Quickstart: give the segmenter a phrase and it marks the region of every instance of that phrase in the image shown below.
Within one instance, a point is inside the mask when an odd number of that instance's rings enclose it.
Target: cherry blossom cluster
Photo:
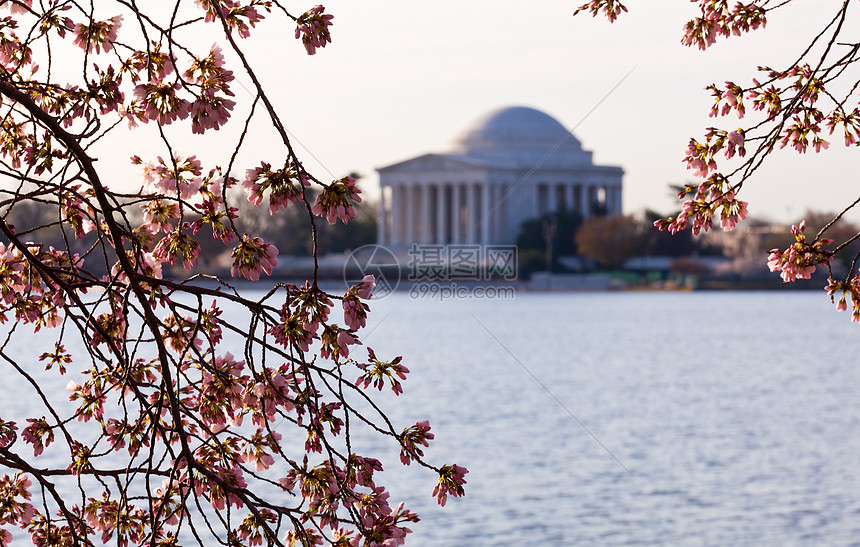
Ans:
[[[370,307],[361,300],[369,300],[376,285],[375,280],[373,275],[367,275],[356,285],[349,289],[342,299],[342,305],[344,312],[344,320],[348,327],[355,330],[365,327],[366,319]]]
[[[296,21],[297,27],[295,33],[295,38],[301,40],[306,49],[308,55],[314,55],[317,48],[324,48],[326,44],[331,42],[331,37],[329,28],[332,24],[333,15],[324,13],[325,8],[321,5],[317,5],[310,10],[301,15]]]
[[[0,19],[0,28],[4,31],[2,36],[0,36],[0,61],[5,69],[12,73],[14,73],[22,67],[29,65],[33,62],[33,50],[26,42],[22,42],[15,32],[18,27],[18,23],[15,17],[4,17]],[[6,2],[7,5],[12,2]]]
[[[780,147],[792,146],[799,153],[805,153],[810,145],[818,152],[829,147],[829,142],[821,138],[821,122],[826,118],[817,108],[798,107],[792,115],[787,127],[783,131],[783,135],[780,141]],[[835,126],[835,122],[828,120],[828,126]]]
[[[412,461],[423,456],[423,451],[420,446],[429,447],[429,441],[435,438],[434,434],[429,432],[431,428],[428,421],[424,420],[419,422],[403,431],[401,435],[401,445],[400,460],[405,465],[410,465]]]
[[[258,8],[262,8],[266,12],[271,12],[272,2],[267,0],[254,0],[244,3],[237,0],[195,0],[196,4],[206,11],[205,22],[217,22],[222,20],[230,31],[234,31],[242,38],[248,38],[251,33],[251,29],[265,17]]]
[[[317,197],[312,207],[312,213],[325,218],[331,224],[336,223],[337,219],[341,219],[345,224],[355,217],[353,202],[358,203],[362,201],[354,178],[348,176],[335,181],[324,187],[322,191]]]
[[[379,390],[382,390],[387,381],[390,385],[392,390],[396,395],[403,393],[403,389],[400,380],[406,380],[406,374],[410,373],[408,368],[401,364],[402,356],[399,356],[390,361],[380,361],[371,348],[367,348],[369,363],[365,364],[357,364],[358,368],[362,370],[363,374],[355,381],[356,385],[366,388],[371,384]]]
[[[0,223],[0,323],[10,323],[4,341],[48,328],[56,338],[37,355],[47,374],[65,376],[66,393],[49,393],[26,371],[21,375],[40,396],[32,397],[41,410],[16,422],[0,419],[0,546],[13,541],[13,529],[20,529],[34,545],[90,545],[271,544],[402,545],[419,516],[393,501],[379,478],[382,462],[353,452],[349,430],[365,426],[399,446],[404,463],[418,462],[438,475],[433,495],[441,505],[451,496],[462,496],[466,469],[455,465],[435,467],[425,461],[422,450],[434,436],[425,420],[400,433],[371,400],[372,389],[388,385],[398,395],[408,372],[400,357],[383,362],[370,347],[364,360],[359,332],[366,326],[375,279],[369,275],[341,295],[330,295],[319,288],[316,274],[302,286],[280,284],[259,301],[249,300],[226,279],[211,279],[217,289],[195,283],[197,278],[170,278],[198,268],[204,226],[213,230],[207,245],[222,249],[219,259],[231,258],[231,277],[256,281],[276,268],[278,248],[252,233],[243,233],[233,187],[244,168],[243,187],[254,206],[267,199],[271,215],[297,202],[313,227],[314,216],[349,222],[362,198],[351,176],[324,184],[304,170],[249,60],[232,38],[249,36],[276,3],[257,0],[196,0],[200,12],[187,18],[177,1],[172,19],[123,2],[100,4],[97,16],[75,3],[21,1],[0,3],[12,16],[0,19],[0,60],[6,75],[0,85],[0,163],[17,190],[4,190]],[[206,167],[179,132],[205,134],[227,127],[240,101],[230,89],[235,77],[226,59],[240,59],[273,128],[283,141],[283,161],[246,168],[243,137],[222,166]],[[146,123],[156,126],[162,151],[153,161],[131,156],[143,183],[139,190],[121,194],[109,188],[98,157],[99,143]],[[294,21],[308,54],[330,42],[331,17],[318,5],[296,19],[278,4],[282,22]],[[31,202],[50,205],[58,215],[45,226],[12,226],[6,214]],[[203,50],[183,41],[186,33],[209,22],[226,32],[224,41]],[[57,81],[51,50],[72,54],[81,74],[74,82]],[[57,229],[64,245],[59,249],[33,242],[42,228]],[[221,311],[224,299],[247,313],[247,319]],[[297,504],[270,497],[274,485]],[[258,126],[252,107],[244,132]],[[343,314],[331,313],[339,299]]]
[[[709,230],[718,211],[722,229],[730,230],[747,215],[747,203],[737,199],[737,195],[767,157],[779,149],[788,148],[802,154],[812,150],[819,153],[831,147],[827,135],[839,135],[846,146],[860,146],[860,112],[857,80],[846,80],[846,68],[860,60],[858,50],[847,45],[853,42],[845,32],[848,2],[834,9],[836,13],[828,26],[810,35],[810,42],[798,48],[798,59],[783,69],[759,66],[760,75],[745,86],[732,81],[706,86],[713,98],[709,116],[718,117],[735,113],[740,120],[747,114],[747,106],[761,118],[735,130],[712,127],[706,129],[704,139],[690,139],[683,161],[694,176],[703,182],[688,184],[678,195],[684,201],[679,215],[654,222],[658,228],[675,232],[690,227],[694,233]],[[685,24],[682,44],[705,49],[715,43],[718,37],[730,37],[765,27],[769,10],[785,7],[793,1],[773,3],[763,0],[732,2],[724,0],[693,0],[701,14]],[[834,254],[845,248],[849,240],[831,250],[823,248],[833,241],[820,236],[834,223],[829,223],[814,241],[808,242],[803,234],[805,223],[791,227],[795,242],[785,250],[772,249],[767,263],[772,271],[779,271],[785,282],[809,277],[819,264],[829,264]],[[830,281],[829,293],[842,292],[837,309],[847,309],[846,295],[850,293],[857,318],[853,270],[844,281]],[[615,2],[595,0],[579,8],[595,14],[602,13],[612,21],[620,12]],[[844,209],[834,221],[859,203],[855,202]],[[735,166],[727,169],[723,162],[735,160]],[[851,269],[857,264],[856,256]]]
[[[192,133],[202,134],[209,129],[218,129],[228,120],[236,102],[225,97],[233,95],[228,84],[233,80],[233,72],[224,68],[224,58],[220,48],[216,44],[210,51],[209,55],[201,59],[195,59],[184,73],[185,80],[200,87],[197,97],[189,107],[192,120]]]
[[[745,96],[751,102],[754,110],[764,112],[771,121],[782,115],[782,120],[771,135],[765,137],[761,149],[768,153],[777,145],[781,148],[790,146],[800,153],[805,153],[810,147],[819,152],[829,147],[829,142],[823,138],[822,125],[826,126],[832,135],[837,128],[842,127],[846,146],[853,145],[857,140],[858,123],[856,109],[846,110],[843,103],[838,102],[829,113],[823,112],[817,105],[820,98],[826,94],[823,81],[808,64],[802,64],[782,72],[763,67],[759,69],[768,76],[764,84],[754,77],[751,88],[745,90],[733,82],[726,82],[723,90],[713,85],[708,86],[716,100],[711,110],[711,116],[725,115],[732,111],[736,112],[739,118],[743,118],[745,111],[743,100]],[[688,148],[687,164],[699,176],[703,159],[708,151],[696,150],[697,154],[691,154]],[[732,132],[721,132],[727,135],[731,145],[735,141],[742,143],[747,139],[747,130],[742,129]],[[727,150],[727,159],[733,155],[731,146]],[[712,161],[708,167],[715,170],[716,166]]]
[[[12,445],[17,438],[16,432],[18,428],[15,422],[10,422],[0,419],[0,447],[6,448]]]
[[[22,473],[17,473],[13,476],[3,475],[0,479],[0,525],[10,524],[15,525],[25,525],[34,517],[35,509],[30,502],[31,496],[29,489],[32,485],[30,479]],[[0,541],[4,546],[11,540],[11,534],[7,531],[3,530]]]
[[[245,363],[228,354],[185,358],[179,370],[188,385],[182,391],[186,407],[200,417],[200,428],[211,436],[242,425],[244,417],[250,416],[257,429],[251,436],[232,436],[222,442],[218,451],[202,448],[195,455],[197,470],[183,471],[175,480],[173,490],[192,488],[217,510],[242,507],[248,502],[227,488],[245,488],[251,476],[272,469],[275,454],[282,453],[281,436],[260,427],[287,413],[298,415],[297,423],[308,430],[307,453],[324,452],[323,428],[337,436],[345,423],[337,415],[341,403],[319,403],[320,394],[306,376],[293,372],[288,364],[275,369],[267,367],[251,376]],[[376,540],[399,546],[410,531],[403,523],[416,521],[418,516],[402,507],[392,508],[388,502],[389,494],[373,481],[374,472],[383,469],[378,460],[351,454],[342,469],[327,459],[313,468],[306,457],[276,482],[286,490],[298,493],[309,503],[302,517],[318,519],[322,526],[329,527],[336,538],[348,539],[350,546]],[[89,370],[92,378],[82,385],[70,382],[71,400],[79,403],[77,419],[84,422],[94,420],[102,424],[112,451],[127,447],[130,455],[139,455],[146,442],[149,417],[145,415],[135,422],[108,417],[106,401],[110,392],[124,389],[117,370]],[[85,520],[104,542],[117,538],[122,543],[138,543],[150,534],[145,511],[103,495],[102,499],[91,499],[82,509]],[[220,340],[219,313],[214,305],[199,324],[187,318],[169,317],[162,322],[169,331],[164,337],[172,351],[180,355],[199,355],[206,350],[197,337],[206,337],[211,348]],[[303,315],[326,330],[331,300],[313,298],[311,286],[289,288],[288,301],[280,316]],[[406,464],[423,455],[421,448],[434,438],[426,420],[404,431],[400,439]],[[442,466],[434,495],[442,505],[449,495],[462,496],[466,470],[458,466]],[[93,450],[76,443],[71,471],[82,474],[92,467]],[[139,363],[132,374],[138,388],[153,385],[158,375],[153,363]],[[343,528],[337,509],[346,504],[359,514],[363,529],[361,534]],[[243,538],[259,537],[270,518],[261,520],[247,516],[235,534]],[[31,423],[29,437],[35,451],[43,448],[42,438],[52,430],[44,420]],[[168,518],[165,525],[173,525],[182,520],[181,509],[172,496],[161,495]],[[365,280],[349,290],[363,298],[369,298],[373,280]],[[306,528],[288,531],[287,538],[323,538],[314,531]],[[172,532],[159,529],[159,537],[168,537]],[[159,493],[168,492],[169,486],[165,484]],[[295,306],[295,313],[285,311]]]
[[[62,213],[63,221],[67,223],[73,228],[75,237],[79,239],[83,237],[90,232],[96,229],[96,220],[94,211],[87,203],[93,199],[91,188],[83,191],[80,185],[74,185],[64,191],[59,192],[58,200]]]
[[[197,204],[195,212],[200,217],[188,225],[193,235],[197,234],[204,225],[209,225],[212,231],[213,238],[221,240],[225,244],[230,244],[236,231],[232,221],[238,217],[238,208],[228,205],[225,200],[225,191],[236,184],[236,180],[230,177],[225,178],[219,168],[212,169],[202,179],[197,197]]]
[[[856,107],[850,111],[846,111],[840,108],[835,109],[826,120],[826,124],[829,129],[829,133],[832,134],[840,127],[843,132],[844,142],[845,146],[857,145],[860,140],[860,108]]]
[[[627,12],[627,9],[620,0],[589,0],[591,1],[578,7],[574,14],[575,15],[583,11],[590,12],[592,16],[596,16],[601,13],[608,18],[611,22],[615,20],[621,12]]]
[[[833,302],[837,293],[839,293],[839,299],[835,306],[838,311],[846,311],[848,307],[846,297],[850,297],[851,303],[852,315],[851,313],[852,322],[860,322],[860,275],[856,275],[844,281],[829,278],[826,289]]]
[[[172,222],[179,217],[179,208],[178,203],[157,199],[140,205],[144,212],[144,221],[143,228],[147,231],[153,234],[160,232],[168,233],[173,231],[173,227]]]
[[[335,325],[324,325],[320,334],[320,356],[324,358],[336,361],[349,357],[350,346],[355,345],[360,343],[352,331]]]
[[[177,260],[181,261],[186,270],[193,269],[200,251],[200,245],[192,237],[180,230],[175,230],[168,233],[160,240],[152,251],[152,256],[162,263],[176,264]],[[246,272],[256,268],[256,264],[252,260],[244,259],[246,263],[252,264],[244,267],[248,268],[232,275],[243,275],[247,277]],[[234,257],[242,246],[241,244],[234,252]],[[271,266],[266,271],[271,275]],[[266,268],[261,262],[260,267]],[[259,279],[259,269],[256,274]],[[273,255],[277,254],[276,248]],[[274,260],[274,265],[278,264]]]
[[[783,103],[781,90],[775,84],[763,84],[757,79],[753,77],[752,81],[755,86],[746,93],[753,105],[753,109],[757,111],[765,111],[767,115],[767,119],[774,119],[782,110]],[[773,77],[769,79],[772,81]]]
[[[733,110],[736,112],[738,118],[743,118],[746,112],[743,101],[744,93],[743,89],[733,82],[726,81],[723,89],[718,88],[715,84],[708,85],[705,89],[710,90],[714,99],[714,103],[709,114],[711,117],[724,116],[728,114]]]
[[[785,116],[784,121],[757,151],[768,153],[775,147],[792,146],[798,153],[804,153],[810,146],[818,153],[830,145],[822,136],[822,123],[826,123],[831,133],[840,125],[844,130],[846,144],[854,144],[857,125],[852,115],[843,113],[841,106],[825,117],[814,105],[823,90],[821,82],[805,64],[784,73],[777,73],[765,67],[760,69],[768,73],[769,78],[767,86],[753,78],[754,87],[747,90],[728,80],[723,87],[708,86],[715,100],[710,112],[711,116],[724,116],[734,111],[741,118],[745,116],[744,97],[752,102],[754,111],[764,111],[771,120],[780,113]],[[683,161],[695,177],[705,178],[694,198],[684,203],[679,216],[655,223],[659,228],[674,231],[686,228],[689,219],[694,219],[691,225],[694,232],[709,229],[716,206],[723,207],[720,217],[722,229],[731,229],[746,216],[747,204],[735,198],[743,182],[728,185],[726,176],[718,172],[718,152],[727,160],[746,157],[751,129],[738,128],[732,131],[711,127],[706,130],[704,143],[691,138]],[[792,93],[797,105],[787,113],[782,110],[783,94]],[[779,89],[772,82],[786,79],[791,81]],[[684,198],[688,192],[682,192],[679,197]]]
[[[291,160],[285,168],[272,171],[272,165],[262,161],[260,166],[246,171],[246,175],[242,186],[248,193],[248,200],[256,206],[260,205],[264,197],[268,194],[270,214],[274,215],[281,207],[285,207],[303,198],[303,187],[310,186],[310,182],[301,165],[293,164]]]
[[[209,129],[217,130],[227,122],[236,102],[228,98],[234,95],[229,85],[234,78],[232,72],[224,67],[224,56],[219,46],[214,45],[205,56],[191,57],[181,79],[176,73],[179,60],[161,52],[157,44],[150,51],[133,53],[124,63],[117,79],[106,79],[116,86],[121,80],[122,75],[128,73],[135,86],[132,93],[135,100],[123,106],[123,112],[130,125],[134,126],[138,122],[147,123],[153,121],[160,125],[166,125],[191,117],[192,133],[202,134]],[[122,94],[115,87],[113,94],[115,101],[108,104],[115,108],[122,100]]]
[[[5,323],[9,318],[7,314],[13,313],[15,322],[33,325],[34,333],[44,327],[51,328],[61,325],[64,318],[64,310],[67,303],[66,294],[57,283],[44,279],[34,268],[32,261],[37,260],[58,270],[65,269],[76,270],[83,266],[83,261],[77,254],[69,257],[67,253],[51,248],[44,250],[35,246],[29,246],[23,250],[0,243],[0,323]]]
[[[829,263],[833,252],[823,248],[834,241],[828,238],[819,238],[810,243],[806,239],[804,232],[806,225],[804,220],[799,225],[791,227],[791,233],[795,238],[795,242],[785,250],[777,249],[772,249],[768,258],[768,266],[773,273],[779,271],[784,282],[792,282],[798,279],[809,279],[815,270],[817,265]]]
[[[231,257],[233,261],[230,274],[235,277],[244,277],[252,281],[257,281],[262,271],[271,276],[273,268],[277,266],[277,258],[278,250],[274,245],[264,242],[260,237],[251,237],[244,233],[240,242],[233,250]]]
[[[373,479],[374,472],[383,469],[377,460],[352,455],[347,460],[347,469],[332,468],[329,462],[311,467],[306,459],[278,483],[286,490],[301,492],[303,498],[309,502],[308,510],[324,515],[322,525],[331,528],[335,539],[344,545],[402,545],[407,534],[412,531],[403,524],[418,521],[417,515],[405,509],[402,504],[393,509],[388,502],[390,494],[381,487],[375,485]],[[349,507],[356,512],[364,528],[361,536],[341,527],[335,515],[340,503],[338,491],[341,486],[357,492],[346,501]],[[312,529],[306,529],[289,531],[286,539],[290,545],[300,544],[305,545],[324,544],[321,535]]]
[[[122,24],[123,17],[119,15],[104,21],[90,21],[86,24],[78,23],[68,30],[73,30],[74,36],[74,44],[90,53],[110,52],[117,39],[118,32]]]
[[[713,226],[713,218],[719,208],[720,227],[726,231],[732,230],[738,222],[746,218],[748,211],[747,202],[737,199],[735,192],[729,185],[727,179],[718,173],[714,173],[707,180],[696,186],[688,185],[678,193],[680,200],[691,193],[695,193],[693,197],[684,202],[681,210],[676,217],[671,217],[655,221],[654,226],[661,230],[667,230],[672,233],[676,233],[690,226],[693,233],[698,234],[702,231],[709,231]]]
[[[146,184],[146,189],[158,194],[164,194],[170,196],[176,196],[182,199],[190,198],[198,193],[203,182],[200,176],[202,172],[202,164],[195,156],[183,157],[177,155],[166,161],[160,156],[153,162],[144,163],[139,156],[131,157],[132,163],[141,166],[143,179]]]
[[[448,494],[457,497],[464,495],[464,485],[466,484],[465,475],[468,471],[463,467],[454,464],[443,466],[440,471],[438,482],[433,491],[433,495],[437,498],[439,505],[444,506],[446,505]]]
[[[727,37],[755,30],[766,25],[766,9],[761,5],[767,3],[760,0],[752,0],[748,3],[736,2],[730,7],[728,0],[690,0],[701,7],[701,16],[692,19],[684,25],[684,35],[681,42],[687,46],[697,45],[701,51],[714,44],[719,36]]]

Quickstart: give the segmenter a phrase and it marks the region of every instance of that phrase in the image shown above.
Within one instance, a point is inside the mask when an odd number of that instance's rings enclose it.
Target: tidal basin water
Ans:
[[[798,293],[618,293],[518,294],[514,300],[420,301],[399,293],[374,303],[367,343],[376,349],[402,354],[412,373],[395,415],[408,419],[429,418],[438,437],[427,454],[432,460],[454,461],[469,468],[467,496],[436,509],[431,498],[432,476],[391,465],[392,497],[402,497],[422,515],[411,542],[416,546],[589,545],[860,545],[860,327],[845,313],[836,313],[823,291]]]
[[[851,323],[849,314],[836,312],[823,291],[817,292],[614,293],[518,294],[512,299],[419,300],[400,292],[374,302],[363,340],[385,359],[401,355],[412,372],[399,399],[386,390],[378,398],[399,428],[428,418],[437,437],[425,454],[432,463],[457,463],[469,468],[467,494],[439,509],[431,496],[435,474],[423,468],[401,466],[392,443],[369,436],[355,439],[365,454],[383,459],[392,502],[403,501],[421,515],[407,546],[681,545],[860,545],[860,325]],[[25,413],[26,399],[17,395],[14,381],[0,388],[3,402]],[[17,532],[15,546],[28,543]]]

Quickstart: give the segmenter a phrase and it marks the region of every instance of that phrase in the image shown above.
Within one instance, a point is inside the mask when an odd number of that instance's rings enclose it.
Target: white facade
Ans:
[[[591,216],[596,207],[604,208],[609,215],[622,214],[622,168],[592,165],[591,153],[583,150],[578,140],[551,116],[534,109],[523,107],[509,107],[492,111],[476,120],[452,142],[447,152],[427,154],[379,169],[381,192],[378,232],[378,243],[394,249],[403,249],[415,244],[514,244],[521,222],[563,209],[579,211],[585,218]]]

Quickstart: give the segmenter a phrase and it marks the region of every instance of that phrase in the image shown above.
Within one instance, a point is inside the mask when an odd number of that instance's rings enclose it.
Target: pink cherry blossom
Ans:
[[[699,143],[694,139],[690,139],[685,157],[683,161],[687,164],[687,168],[693,171],[693,176],[703,178],[707,177],[710,172],[716,169],[716,163],[713,159],[713,155],[707,145],[703,145]]]
[[[743,130],[729,132],[727,135],[725,157],[730,160],[735,154],[737,152],[742,158],[746,153],[744,146],[744,135]]]
[[[271,276],[273,268],[277,266],[277,259],[278,249],[273,245],[265,242],[259,237],[250,237],[245,233],[240,243],[233,251],[231,255],[233,262],[230,273],[234,277],[241,276],[253,281],[259,280],[261,270]]]
[[[301,39],[306,49],[308,55],[314,55],[317,48],[322,48],[332,41],[329,29],[333,15],[324,13],[325,8],[321,5],[317,5],[298,18],[296,22],[295,39]]]
[[[589,2],[578,7],[574,14],[575,15],[582,11],[588,11],[592,16],[596,16],[602,12],[611,22],[615,20],[621,12],[627,12],[627,9],[620,0],[590,0]]]
[[[735,192],[729,191],[717,201],[722,207],[720,216],[721,222],[721,228],[725,231],[731,231],[738,223],[746,218],[748,210],[748,203],[744,201],[735,199]]]
[[[433,496],[436,497],[440,506],[445,506],[449,494],[455,497],[460,497],[464,495],[463,485],[466,484],[465,475],[469,472],[466,468],[456,465],[446,465],[441,468],[439,472],[439,479],[437,484],[433,491]]]
[[[400,380],[406,380],[406,375],[410,372],[407,367],[401,364],[402,356],[399,356],[388,362],[377,359],[375,353],[371,348],[367,348],[369,363],[365,364],[357,364],[357,367],[362,370],[363,374],[355,381],[355,385],[366,388],[372,383],[378,390],[382,390],[386,381],[390,383],[392,391],[397,395],[403,393],[403,389]]]
[[[435,435],[430,432],[430,426],[429,421],[423,420],[404,430],[400,437],[401,445],[400,460],[405,465],[410,465],[412,461],[423,456],[423,451],[420,446],[429,447],[429,441],[434,439]]]
[[[180,230],[176,230],[169,233],[158,242],[151,255],[160,261],[175,265],[177,259],[181,259],[183,265],[186,270],[190,270],[195,266],[197,258],[200,252],[200,245],[184,232]]]
[[[362,422],[402,447],[422,469],[436,469],[420,452],[433,436],[426,421],[405,430],[376,407],[369,389],[387,387],[399,396],[408,371],[399,356],[383,362],[370,349],[363,363],[358,332],[366,325],[375,279],[369,275],[339,297],[327,294],[315,276],[300,284],[276,283],[258,302],[217,275],[233,237],[232,275],[254,280],[278,266],[276,246],[237,230],[253,224],[237,217],[237,167],[266,124],[280,132],[285,150],[275,166],[255,160],[242,183],[252,204],[267,202],[269,213],[308,214],[348,223],[362,197],[350,176],[325,184],[304,168],[268,91],[243,67],[258,63],[232,39],[247,36],[271,8],[312,54],[329,43],[332,17],[317,5],[297,19],[279,4],[263,0],[197,0],[198,14],[135,10],[133,27],[71,2],[17,0],[0,4],[9,16],[1,22],[0,66],[6,69],[7,114],[0,125],[0,156],[14,185],[7,188],[6,205],[24,212],[30,202],[56,214],[50,219],[8,216],[0,249],[0,321],[17,321],[8,336],[29,342],[27,330],[56,329],[30,368],[45,375],[71,376],[65,396],[40,389],[34,416],[18,418],[26,427],[0,419],[0,450],[13,455],[10,474],[0,478],[0,524],[21,528],[33,545],[175,545],[189,529],[200,544],[262,545],[273,542],[387,547],[402,545],[418,515],[391,501],[385,486],[376,483],[383,465],[376,459],[354,453],[350,428]],[[140,148],[162,150],[162,157],[131,157],[141,172],[138,184],[111,170],[96,144],[110,144],[128,123]],[[203,50],[191,39],[208,23],[221,44]],[[251,96],[232,93],[235,67],[243,68]],[[297,499],[271,502],[266,489],[277,483]],[[241,106],[243,116],[226,140],[208,134],[237,122],[230,115]],[[250,322],[223,314],[215,301],[249,312]],[[204,166],[192,148],[199,145],[219,165]],[[38,238],[55,228],[63,251]],[[332,324],[334,300],[342,300],[343,321]],[[348,405],[353,395],[368,400],[369,410]],[[88,344],[79,354],[65,350],[76,339]],[[209,253],[205,269],[197,260],[204,242]],[[456,495],[457,472],[442,487]],[[225,344],[241,348],[242,359],[227,353]],[[30,503],[33,484],[40,488],[39,504]],[[194,275],[176,271],[178,264],[201,271]],[[61,502],[59,496],[70,487],[78,494]],[[197,235],[208,224],[215,241]],[[11,532],[2,529],[0,544],[11,542]],[[206,132],[205,141],[187,136]]]
[[[123,15],[117,15],[105,21],[93,21],[87,26],[80,24],[76,25],[74,30],[75,38],[74,43],[81,48],[86,50],[90,53],[101,53],[102,49],[106,54],[112,50],[117,39],[118,32],[122,24]]]
[[[272,170],[271,164],[262,162],[259,167],[246,170],[246,175],[242,185],[248,193],[248,200],[256,206],[260,204],[265,194],[268,193],[270,214],[274,215],[279,209],[302,199],[303,193],[303,188],[310,185],[300,164],[295,166],[291,161],[285,169]]]
[[[796,237],[796,242],[783,251],[779,249],[772,249],[768,258],[768,266],[771,272],[779,271],[784,282],[792,282],[798,279],[809,279],[819,264],[828,264],[833,253],[822,248],[833,241],[824,237],[811,243],[807,243],[804,232],[806,226],[805,221],[796,226],[792,226],[792,234]]]
[[[26,526],[33,517],[35,513],[35,509],[29,501],[31,497],[29,490],[32,484],[29,478],[20,472],[12,476],[4,475],[0,478],[0,498],[3,502],[0,511],[0,518],[4,524],[8,523],[21,525],[22,528]]]
[[[360,343],[351,331],[346,330],[334,325],[325,325],[320,336],[321,345],[320,352],[320,357],[331,359],[336,361],[349,356],[349,346]]]
[[[295,346],[299,351],[308,352],[313,339],[313,333],[308,327],[308,322],[305,314],[298,311],[293,312],[285,304],[280,313],[280,322],[270,328],[267,332],[275,337],[275,340],[284,347]]]
[[[363,278],[361,282],[347,291],[342,300],[342,305],[344,312],[344,321],[350,329],[357,330],[364,327],[366,323],[366,318],[369,308],[365,303],[361,302],[362,299],[366,300],[371,297],[375,282],[373,275],[368,275]]]
[[[356,215],[352,202],[361,202],[359,191],[355,186],[355,179],[351,177],[345,177],[326,186],[316,199],[312,207],[312,212],[316,215],[323,217],[332,225],[339,217],[345,224]]]
[[[10,13],[14,15],[26,14],[28,12],[28,8],[32,8],[32,0],[20,0],[16,2],[7,1],[0,4],[0,8],[5,8],[9,9]]]
[[[186,200],[198,195],[203,185],[203,180],[200,176],[202,171],[202,164],[196,156],[185,157],[176,155],[169,162],[158,156],[155,162],[145,162],[137,156],[132,157],[132,163],[141,166],[143,178],[147,185],[147,189],[155,193],[165,194],[169,196],[175,196]]]
[[[199,134],[203,133],[208,129],[218,130],[222,126],[229,120],[231,112],[235,105],[235,101],[217,95],[214,89],[209,88],[203,91],[189,107],[190,114],[192,119],[192,133]]]
[[[22,439],[33,446],[34,456],[38,456],[43,452],[44,448],[50,445],[54,440],[54,436],[53,431],[43,416],[41,419],[28,418],[29,425],[22,431]]]
[[[191,112],[191,104],[185,99],[177,95],[181,88],[180,84],[175,84],[156,82],[151,82],[137,85],[134,89],[134,95],[138,102],[137,118],[143,122],[154,121],[161,125],[167,125],[177,120],[185,120]]]
[[[144,229],[150,233],[155,234],[161,231],[165,233],[173,231],[173,227],[171,220],[178,218],[179,206],[175,203],[167,202],[163,200],[152,200],[140,206],[144,211]]]

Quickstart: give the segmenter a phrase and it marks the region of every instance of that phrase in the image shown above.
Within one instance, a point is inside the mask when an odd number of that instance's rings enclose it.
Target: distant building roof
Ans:
[[[477,118],[450,143],[448,152],[458,155],[490,162],[497,165],[508,165],[512,167],[530,169],[539,165],[544,168],[585,166],[591,164],[591,153],[583,150],[580,142],[556,119],[543,112],[529,107],[516,106],[496,109]]]

